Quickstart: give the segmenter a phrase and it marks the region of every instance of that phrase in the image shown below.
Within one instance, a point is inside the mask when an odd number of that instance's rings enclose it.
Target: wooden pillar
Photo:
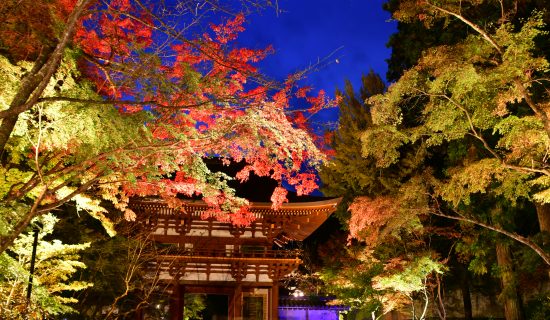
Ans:
[[[242,286],[239,282],[235,291],[235,316],[235,320],[242,320],[242,309],[243,297],[242,290]]]
[[[170,320],[183,320],[184,298],[184,292],[183,288],[180,284],[176,283],[173,286],[173,290],[172,295],[170,301],[170,313],[171,315]]]
[[[235,287],[233,294],[230,296],[229,307],[229,319],[240,320],[242,320],[242,285],[239,281]]]
[[[273,285],[271,291],[271,296],[272,294],[271,300],[272,304],[271,305],[271,315],[270,319],[275,320],[279,319],[278,310],[279,289],[278,285],[278,281],[274,280],[273,281]]]

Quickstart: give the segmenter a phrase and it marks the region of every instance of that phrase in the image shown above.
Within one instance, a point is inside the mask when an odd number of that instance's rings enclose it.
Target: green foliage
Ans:
[[[483,275],[488,273],[491,267],[491,263],[495,260],[494,255],[494,239],[488,235],[483,233],[474,233],[468,232],[469,236],[463,236],[456,246],[456,251],[460,260],[467,262],[469,272],[470,271],[476,275]]]
[[[25,71],[32,68],[32,64],[28,62],[21,62],[16,65],[12,64],[5,56],[1,55],[0,56],[0,110],[8,109],[10,103],[13,97],[16,93],[20,85],[20,78],[24,75]]]
[[[500,22],[485,30],[478,26],[476,32],[464,37],[459,36],[454,44],[432,46],[425,49],[418,61],[384,94],[370,98],[374,111],[385,116],[373,117],[374,126],[363,133],[363,155],[375,156],[377,167],[382,168],[410,155],[407,146],[421,146],[426,149],[426,164],[433,176],[425,180],[433,197],[440,199],[455,210],[473,205],[471,196],[484,194],[502,199],[513,206],[517,201],[530,200],[548,202],[548,192],[544,182],[548,174],[545,163],[550,142],[545,118],[540,116],[540,110],[546,110],[548,97],[538,92],[546,87],[549,63],[537,47],[537,39],[548,37],[542,14],[534,10],[526,19],[512,22]],[[465,20],[453,1],[437,3],[426,2],[423,7],[404,0],[395,9],[394,16],[407,22],[420,18],[429,26],[436,27],[431,23],[441,18],[459,17],[468,23],[465,28],[476,26],[477,20]],[[401,118],[413,104],[421,110],[414,121]],[[468,12],[488,9],[473,2],[466,2]]]
[[[381,308],[380,297],[380,292],[373,288],[373,278],[380,274],[383,270],[383,265],[374,261],[369,258],[358,253],[354,247],[347,250],[345,257],[340,257],[339,261],[344,263],[340,265],[332,265],[326,264],[318,276],[325,282],[324,290],[337,298],[340,303],[350,306],[353,310],[366,311],[368,314]]]
[[[51,234],[58,219],[50,213],[34,220],[34,224],[41,223],[37,250],[31,302],[27,307],[26,294],[27,284],[29,277],[29,269],[34,238],[34,231],[23,234],[15,241],[13,246],[0,256],[0,298],[1,302],[0,317],[12,319],[40,319],[44,316],[76,312],[72,305],[78,301],[66,294],[69,292],[80,291],[93,285],[88,282],[72,280],[72,276],[78,271],[87,267],[80,261],[80,252],[89,247],[90,243],[67,245],[58,240],[46,240]]]
[[[22,203],[15,203],[7,205],[0,206],[0,235],[7,236],[13,229],[13,221],[17,219],[21,219],[29,211],[30,207],[29,205]]]
[[[526,309],[526,318],[532,320],[544,320],[550,318],[550,296],[543,294],[534,297],[527,302]]]
[[[443,19],[435,21],[430,21],[431,28],[426,28],[426,23],[420,19],[410,19],[398,19],[397,24],[398,32],[394,33],[390,38],[387,45],[392,48],[392,53],[388,61],[388,71],[386,75],[387,80],[393,82],[399,79],[403,72],[415,65],[425,49],[437,45],[443,44],[448,45],[460,40],[468,34],[461,24],[455,20],[449,19]],[[388,11],[392,14],[398,10],[403,1],[391,0],[384,3],[384,9]],[[471,12],[468,10],[469,15],[481,15],[477,11]],[[493,14],[494,10],[482,13],[488,16]]]
[[[533,207],[549,202],[547,156],[550,140],[548,81],[549,70],[548,53],[548,14],[540,11],[548,7],[544,2],[526,1],[519,9],[506,2],[476,1],[404,1],[391,1],[388,7],[399,23],[400,32],[393,40],[394,57],[406,57],[401,60],[392,59],[390,69],[396,81],[385,94],[368,99],[377,115],[373,117],[373,126],[362,133],[366,137],[389,139],[388,143],[364,141],[363,155],[376,156],[379,161],[375,164],[381,169],[410,155],[411,150],[424,150],[421,170],[414,172],[404,180],[420,180],[424,186],[422,194],[427,194],[427,211],[464,221],[457,225],[455,249],[460,262],[469,265],[469,270],[476,274],[487,274],[501,278],[503,285],[502,299],[514,299],[518,288],[517,275],[513,275],[514,263],[540,266],[540,256],[548,262],[548,252],[535,237],[522,242],[539,253],[539,261],[521,252],[515,244],[495,236],[490,229],[503,232],[515,240],[526,240],[522,236],[535,234]],[[428,35],[422,44],[415,47],[410,42],[398,43],[394,39]],[[424,221],[424,225],[433,228],[440,224],[435,217],[430,221]],[[521,270],[532,277],[537,267]],[[541,231],[549,228],[540,215]],[[387,145],[389,150],[380,150],[381,145]],[[466,222],[477,222],[477,228]]]
[[[432,260],[429,256],[422,256],[409,263],[401,270],[394,274],[377,278],[375,287],[378,289],[389,289],[409,296],[413,293],[425,290],[427,289],[426,285],[427,279],[432,273],[437,273],[442,274],[444,269],[443,265],[440,262]]]
[[[361,136],[361,141],[363,142],[363,146],[361,155],[365,158],[371,157],[375,159],[375,165],[380,168],[386,168],[398,162],[399,157],[399,153],[397,150],[406,143],[409,142],[409,138],[397,130],[392,126],[383,126],[374,127],[364,132]]]
[[[184,314],[184,320],[202,320],[202,312],[206,307],[206,294],[185,294],[184,301],[185,301]]]
[[[423,275],[430,269],[436,274],[443,271],[428,263],[419,263],[417,269],[410,253],[429,258],[438,265],[436,247],[444,257],[456,248],[463,263],[470,264],[470,270],[482,275],[493,268],[495,253],[494,242],[485,230],[428,216],[432,213],[477,221],[495,229],[513,231],[507,234],[520,240],[519,232],[533,234],[532,230],[520,230],[515,219],[532,220],[524,205],[534,200],[539,203],[550,202],[546,151],[550,148],[550,122],[547,117],[549,103],[547,47],[548,34],[543,20],[549,17],[532,10],[534,1],[522,9],[522,20],[503,2],[503,16],[499,16],[501,9],[495,2],[475,1],[391,1],[388,7],[400,22],[400,32],[393,40],[395,58],[390,69],[396,80],[385,93],[369,97],[366,102],[371,121],[363,131],[354,135],[361,137],[361,150],[351,155],[337,153],[336,157],[361,157],[366,165],[362,170],[378,183],[387,177],[393,177],[393,183],[380,183],[387,188],[362,189],[353,196],[362,195],[351,206],[350,232],[352,237],[365,241],[369,256],[385,265],[382,286],[396,292],[411,292],[422,288],[414,274]],[[394,40],[417,36],[428,35],[414,44],[410,39],[401,45]],[[381,301],[386,305],[404,303],[393,296]],[[396,260],[401,267],[389,272]],[[342,179],[340,187],[346,189],[346,181]],[[441,235],[449,236],[451,241],[442,239]],[[508,265],[500,268],[513,269]]]
[[[391,266],[397,261],[407,261],[407,253],[430,251],[423,240],[424,234],[422,218],[428,212],[427,183],[423,178],[430,177],[430,172],[421,172],[426,149],[408,133],[400,131],[404,113],[397,107],[389,109],[377,108],[377,100],[393,99],[399,107],[399,97],[364,94],[360,102],[348,81],[340,106],[340,123],[335,135],[335,158],[320,172],[326,194],[344,196],[343,209],[350,211],[352,216],[340,215],[341,219],[349,227],[351,244],[348,248],[344,264],[326,263],[322,276],[329,291],[357,310],[379,313],[401,308],[411,302],[394,288],[386,287],[375,288],[372,279],[398,277]],[[380,81],[379,77],[371,73],[363,79],[362,92],[375,93],[366,89],[369,83]],[[408,285],[415,286],[417,278],[403,274],[402,282],[413,281]],[[385,88],[380,84],[377,88],[381,91]]]
[[[361,157],[361,132],[371,126],[372,122],[369,105],[365,104],[365,99],[373,95],[381,93],[386,89],[381,77],[372,72],[362,77],[362,84],[359,93],[355,92],[351,82],[346,81],[344,91],[337,90],[336,95],[339,99],[340,118],[338,128],[334,135],[333,147],[335,151],[335,157],[321,169],[320,175],[323,182],[323,192],[328,195],[335,196],[344,196],[345,200],[341,206],[338,215],[342,217],[346,217],[347,205],[354,196],[376,190],[382,187],[374,176],[366,169],[372,167],[372,160]]]
[[[143,139],[143,124],[148,118],[145,113],[123,116],[114,108],[84,103],[57,102],[41,102],[30,110],[20,115],[19,120],[6,146],[5,160],[0,168],[0,199],[2,203],[2,214],[0,218],[0,235],[5,236],[12,232],[15,223],[27,214],[31,203],[37,199],[48,185],[60,185],[64,187],[56,188],[55,195],[50,201],[67,197],[81,185],[93,177],[90,173],[86,172],[84,164],[104,153],[121,148],[131,143],[135,144]],[[88,83],[75,80],[81,76],[76,68],[75,61],[70,58],[75,53],[67,49],[67,56],[44,92],[53,96],[58,95],[85,100],[101,100]],[[5,109],[17,91],[22,73],[33,66],[25,62],[13,66],[5,57],[0,57],[0,76],[4,90],[0,90],[1,109]],[[105,210],[99,206],[99,202],[88,195],[82,193],[70,198],[84,211],[89,213],[104,223],[107,230],[113,235],[112,223],[104,216]],[[99,170],[110,171],[113,162],[118,163],[128,160],[123,153],[119,153],[108,162],[96,161],[96,166],[102,166]],[[38,176],[42,179],[33,189],[24,184]],[[46,174],[61,162],[65,168],[58,173]],[[18,190],[22,190],[16,199],[13,195]]]
[[[365,101],[370,96],[381,93],[386,89],[381,77],[372,72],[362,77],[362,86],[357,94],[350,82],[346,81],[344,91],[337,90],[336,95],[339,99],[340,118],[338,128],[334,135],[333,147],[335,151],[335,157],[321,169],[320,174],[323,184],[322,190],[326,195],[343,197],[336,214],[340,221],[347,227],[349,216],[348,207],[354,197],[364,194],[370,194],[378,190],[390,187],[392,179],[383,175],[376,176],[370,169],[374,167],[372,158],[366,158],[361,155],[362,144],[361,139],[361,132],[373,125],[369,106]],[[344,250],[339,248],[329,250],[343,253],[337,258],[325,257],[320,277],[325,283],[325,290],[333,294],[344,303],[351,306],[357,310],[366,310],[370,312],[380,308],[380,304],[376,296],[376,291],[372,287],[372,278],[381,271],[381,264],[366,263],[356,257],[355,248]],[[338,246],[344,246],[338,242]]]

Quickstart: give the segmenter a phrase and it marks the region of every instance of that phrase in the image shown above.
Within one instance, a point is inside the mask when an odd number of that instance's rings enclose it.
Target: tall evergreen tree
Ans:
[[[372,160],[361,157],[361,148],[360,133],[372,125],[369,109],[369,105],[365,102],[368,97],[385,92],[385,85],[381,77],[371,70],[367,75],[363,75],[361,79],[362,83],[359,93],[355,92],[351,82],[346,79],[343,91],[336,89],[336,95],[339,100],[338,106],[339,110],[339,122],[332,144],[335,154],[334,158],[322,168],[320,175],[323,182],[322,193],[332,196],[344,196],[337,215],[346,224],[347,208],[353,197],[379,188],[376,177],[367,170],[372,166]]]

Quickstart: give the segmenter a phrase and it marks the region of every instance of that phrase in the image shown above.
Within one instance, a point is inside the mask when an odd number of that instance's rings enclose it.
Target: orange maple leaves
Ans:
[[[355,198],[348,210],[352,213],[349,223],[349,230],[350,232],[348,240],[357,239],[364,241],[372,245],[383,239],[381,236],[384,228],[390,219],[395,217],[397,214],[398,207],[393,198],[384,196],[380,196],[373,199],[365,196]]]

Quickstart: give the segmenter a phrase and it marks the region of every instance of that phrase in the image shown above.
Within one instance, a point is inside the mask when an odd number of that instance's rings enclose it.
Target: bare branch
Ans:
[[[502,48],[494,41],[488,33],[484,31],[481,27],[469,20],[465,18],[462,14],[453,12],[437,5],[427,1],[427,4],[431,7],[436,10],[455,17],[457,18],[469,26],[477,32],[495,48],[499,54],[503,54]]]
[[[454,220],[462,221],[474,224],[495,232],[500,233],[517,241],[527,246],[537,253],[545,262],[546,264],[550,266],[550,255],[546,252],[541,247],[531,240],[516,233],[507,231],[501,228],[479,221],[457,214],[458,215],[451,215],[443,213],[441,210],[433,210],[432,213],[438,216],[443,217]]]
[[[201,103],[184,105],[169,105],[161,103],[155,100],[136,101],[132,100],[93,100],[76,98],[70,97],[65,97],[61,96],[59,97],[44,97],[39,99],[38,102],[64,102],[83,103],[87,104],[108,105],[139,105],[144,106],[153,105],[164,108],[173,109],[190,109],[206,105],[212,103],[211,101],[205,101]]]

